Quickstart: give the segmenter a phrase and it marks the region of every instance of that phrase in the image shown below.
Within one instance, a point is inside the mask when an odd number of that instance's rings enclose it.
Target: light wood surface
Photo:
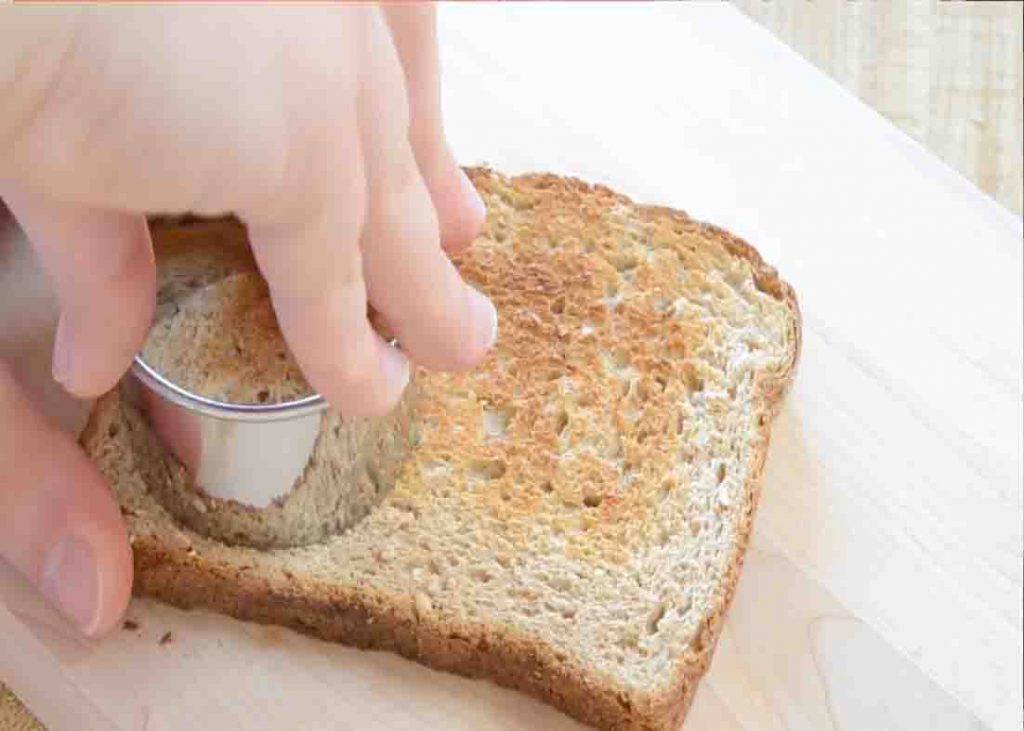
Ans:
[[[1024,201],[1024,51],[1024,3],[1017,1],[979,2],[920,0],[877,1],[827,0],[731,0],[735,4],[818,67],[955,168],[1012,211],[1020,215]]]
[[[731,229],[754,243],[796,288],[805,317],[805,352],[793,391],[775,426],[751,551],[718,650],[687,723],[687,729],[1020,729],[1022,720],[1022,573],[1020,419],[1022,336],[1022,222],[731,7],[699,6],[600,7],[582,17],[566,8],[446,7],[441,15],[448,129],[461,160],[489,162],[508,171],[547,169],[608,183],[639,200],[673,205]],[[8,571],[0,571],[0,674],[53,731],[64,729],[313,728],[392,729],[571,729],[579,726],[541,704],[487,684],[446,676],[387,655],[364,653],[204,613],[187,613],[136,600],[130,614],[141,626],[98,644],[79,641]]]

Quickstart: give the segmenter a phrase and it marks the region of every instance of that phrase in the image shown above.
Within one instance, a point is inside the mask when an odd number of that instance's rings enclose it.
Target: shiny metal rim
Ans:
[[[321,396],[316,394],[293,401],[269,404],[235,404],[216,400],[192,393],[162,376],[144,361],[140,355],[135,355],[132,366],[132,373],[147,387],[165,399],[191,411],[215,418],[232,421],[261,422],[296,419],[327,410],[327,401]]]

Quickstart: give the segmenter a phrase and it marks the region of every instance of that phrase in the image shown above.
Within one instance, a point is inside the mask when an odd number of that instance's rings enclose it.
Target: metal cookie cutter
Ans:
[[[259,508],[267,507],[277,498],[287,493],[302,474],[313,450],[328,403],[319,395],[311,395],[294,401],[268,404],[234,404],[211,399],[194,393],[162,377],[137,354],[132,365],[132,373],[141,386],[135,394],[156,433],[173,452],[198,485],[212,497],[232,500]]]

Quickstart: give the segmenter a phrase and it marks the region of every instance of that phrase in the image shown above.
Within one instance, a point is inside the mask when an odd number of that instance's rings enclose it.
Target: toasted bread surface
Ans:
[[[159,480],[172,480],[181,469],[148,432],[146,424],[116,392],[99,401],[83,439],[122,504],[135,550],[137,591],[181,606],[209,608],[253,621],[281,624],[330,640],[397,652],[437,668],[484,678],[531,693],[593,726],[611,729],[673,729],[681,722],[708,663],[737,580],[753,519],[772,418],[794,371],[800,347],[800,319],[794,293],[749,245],[728,233],[666,208],[637,205],[605,188],[547,174],[508,177],[480,167],[469,172],[490,210],[484,231],[470,251],[458,259],[461,272],[494,299],[500,314],[499,342],[483,366],[468,374],[417,373],[419,396],[411,410],[414,449],[398,468],[395,488],[372,513],[349,530],[316,545],[270,551],[220,544],[176,522],[159,498]]]

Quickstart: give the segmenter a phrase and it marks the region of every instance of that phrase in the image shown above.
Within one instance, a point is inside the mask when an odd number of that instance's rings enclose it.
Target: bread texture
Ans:
[[[143,359],[165,377],[194,393],[230,403],[275,403],[291,401],[313,393],[293,358],[278,327],[266,283],[257,269],[243,225],[233,217],[214,220],[165,220],[150,222],[157,266],[157,305],[155,321],[142,350]],[[165,458],[163,448],[141,421],[127,432],[134,455],[149,455],[137,462],[153,494],[176,520],[200,534],[229,544],[268,549],[317,543],[352,526],[376,506],[394,484],[400,464],[409,453],[415,433],[409,418],[416,391],[413,383],[394,412],[382,418],[346,418],[336,413],[324,414],[310,461],[293,486],[270,506],[259,508],[211,496],[195,484],[177,461]]]
[[[248,244],[244,226],[232,217],[219,220],[151,223],[157,267],[157,304],[155,321],[142,350],[142,358],[163,376],[194,393],[221,401],[243,404],[289,402],[313,393],[293,358],[278,327],[267,284],[260,275]]]
[[[793,374],[800,347],[800,319],[794,293],[749,245],[728,233],[667,208],[637,205],[605,188],[544,173],[510,178],[483,168],[469,174],[488,205],[487,224],[473,247],[457,261],[463,275],[490,295],[500,311],[500,335],[492,355],[473,373],[417,373],[419,397],[410,409],[416,445],[399,466],[394,490],[361,523],[317,545],[275,551],[226,546],[177,524],[157,496],[174,462],[148,434],[146,425],[114,391],[98,403],[83,439],[121,504],[131,533],[136,563],[136,591],[180,606],[209,608],[251,621],[286,625],[322,638],[366,648],[391,650],[436,668],[485,678],[529,693],[600,729],[677,729],[711,657],[746,551],[773,416]]]

